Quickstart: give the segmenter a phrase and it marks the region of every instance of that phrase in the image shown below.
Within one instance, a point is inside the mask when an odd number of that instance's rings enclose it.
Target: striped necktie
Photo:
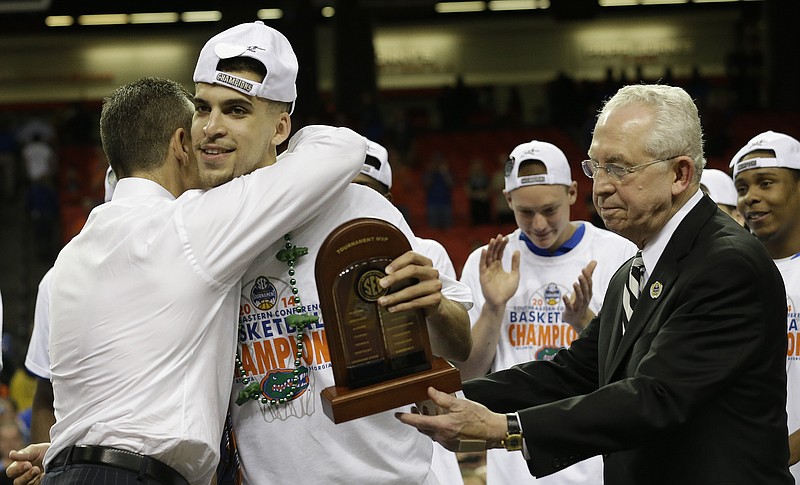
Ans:
[[[644,265],[641,251],[638,251],[633,260],[630,273],[623,296],[623,307],[624,311],[622,328],[623,334],[629,322],[636,304],[638,300],[641,290],[642,269]]]

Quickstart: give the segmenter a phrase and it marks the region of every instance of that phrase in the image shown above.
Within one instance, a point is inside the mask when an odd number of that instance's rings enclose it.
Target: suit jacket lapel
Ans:
[[[701,228],[716,210],[716,204],[705,196],[687,215],[673,234],[655,268],[648,272],[649,276],[640,296],[625,332],[620,340],[622,315],[622,292],[625,282],[617,286],[615,293],[618,303],[614,306],[615,312],[609,350],[606,360],[606,382],[610,381],[613,375],[625,360],[632,347],[646,327],[661,324],[663,320],[650,322],[654,312],[667,297],[679,275],[679,263],[689,252],[694,244],[695,238]],[[632,260],[625,265],[625,281],[630,270]]]
[[[677,263],[673,255],[666,252],[662,255],[656,268],[650,276],[639,298],[631,318],[618,346],[611,365],[609,376],[613,374],[626,358],[631,349],[649,323],[652,315],[661,302],[666,300],[669,293],[673,288],[678,275],[676,267]],[[621,323],[618,328],[621,334]],[[621,322],[621,314],[619,321]]]

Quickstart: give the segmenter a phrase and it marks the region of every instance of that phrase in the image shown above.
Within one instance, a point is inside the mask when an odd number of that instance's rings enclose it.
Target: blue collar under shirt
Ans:
[[[573,235],[552,253],[547,249],[539,248],[527,237],[523,231],[520,232],[520,240],[524,241],[527,246],[534,254],[545,257],[550,257],[563,255],[570,251],[578,245],[582,239],[585,233],[585,224],[577,224],[577,227]]]

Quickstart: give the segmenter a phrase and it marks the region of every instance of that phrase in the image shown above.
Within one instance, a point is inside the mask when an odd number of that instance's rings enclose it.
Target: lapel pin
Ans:
[[[650,287],[650,296],[652,299],[656,299],[660,296],[663,289],[663,285],[658,281],[655,281]]]

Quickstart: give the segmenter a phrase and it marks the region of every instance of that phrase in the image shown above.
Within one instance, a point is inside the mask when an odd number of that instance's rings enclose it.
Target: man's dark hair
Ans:
[[[217,70],[223,72],[229,73],[244,72],[248,72],[254,74],[259,80],[263,81],[267,74],[267,68],[259,61],[250,57],[234,57],[220,60],[217,65]],[[291,103],[279,101],[269,100],[276,105],[276,107],[282,111],[291,112]]]
[[[163,163],[168,147],[169,141],[178,128],[183,128],[190,133],[193,113],[192,94],[177,82],[168,79],[155,77],[146,77],[120,87],[103,100],[100,122],[100,133],[103,148],[111,166],[118,178],[128,177],[137,171],[146,171],[156,169]]]
[[[527,159],[520,162],[517,173],[518,177],[534,175],[544,174],[548,173],[546,165],[542,161],[534,159]]]
[[[217,65],[217,70],[224,72],[249,72],[255,74],[259,80],[263,81],[267,73],[266,67],[259,61],[250,57],[233,57],[231,58],[221,59]]]

